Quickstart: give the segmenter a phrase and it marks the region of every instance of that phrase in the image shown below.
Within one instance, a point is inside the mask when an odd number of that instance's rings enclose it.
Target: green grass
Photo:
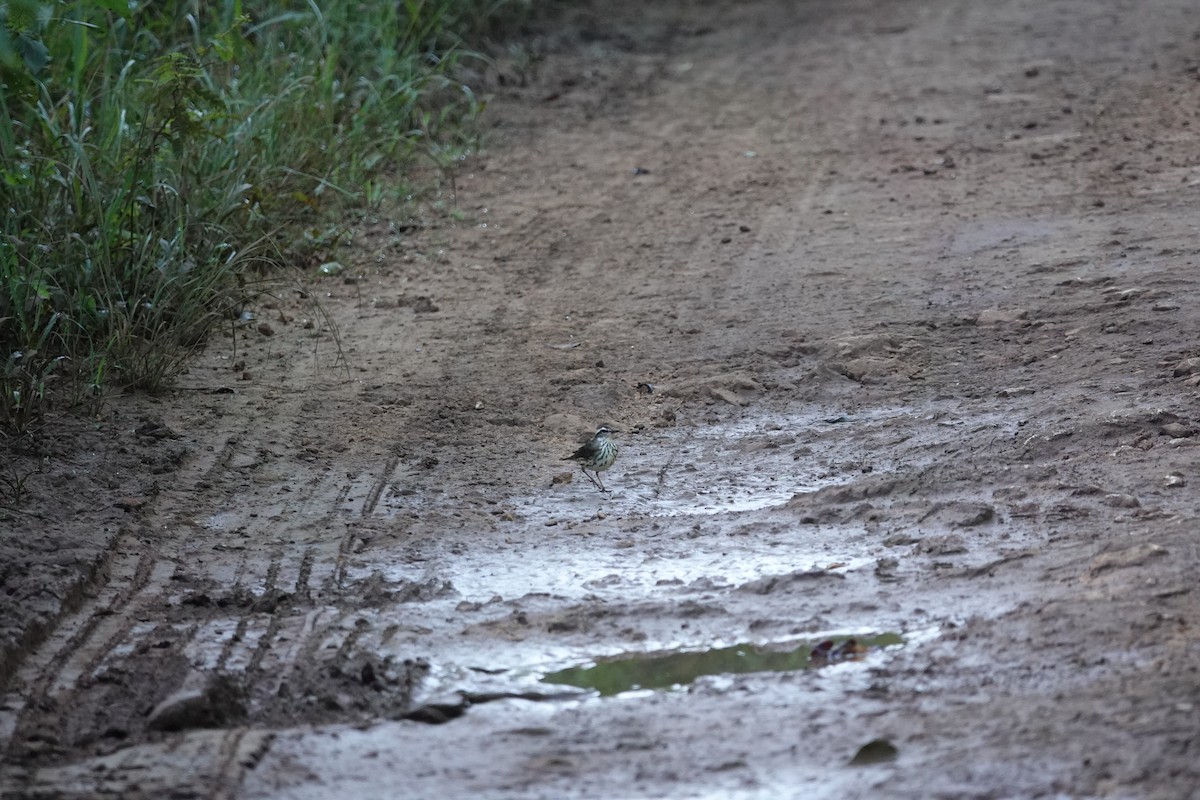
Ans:
[[[526,12],[529,0],[334,0],[129,3],[125,0],[17,0],[0,5],[0,428],[27,431],[50,407],[98,403],[106,387],[117,385],[154,391],[167,386],[214,325],[237,309],[239,276],[285,255],[289,231],[414,193],[405,176],[415,158],[429,158],[452,179],[455,155],[468,149],[481,103],[455,76],[462,60],[476,57],[462,45],[501,16]]]

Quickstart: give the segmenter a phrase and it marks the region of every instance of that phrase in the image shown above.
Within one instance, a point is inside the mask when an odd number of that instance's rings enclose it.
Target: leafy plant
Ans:
[[[477,33],[507,7],[521,13],[528,5],[520,0],[444,0],[263,2],[247,7],[239,0],[133,4],[123,0],[66,3],[42,0],[0,2],[0,369],[0,426],[25,431],[49,405],[83,397],[93,404],[103,385],[112,382],[153,391],[166,387],[247,283],[236,277],[268,258],[281,241],[300,240],[281,231],[320,228],[354,206],[379,207],[414,193],[403,175],[415,158],[428,156],[453,187],[458,166],[473,146],[472,124],[484,105],[455,77],[462,60],[478,57],[463,46],[463,33]]]

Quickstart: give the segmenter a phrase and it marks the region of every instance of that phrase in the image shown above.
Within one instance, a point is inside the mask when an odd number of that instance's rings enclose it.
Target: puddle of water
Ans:
[[[786,672],[863,659],[869,652],[902,646],[906,640],[898,634],[889,632],[867,637],[837,636],[821,642],[805,641],[785,646],[779,644],[764,646],[749,643],[697,651],[680,651],[618,656],[601,660],[585,666],[572,667],[545,675],[540,680],[545,683],[569,685],[597,691],[604,697],[631,691],[669,688],[690,684],[702,676],[762,672]]]

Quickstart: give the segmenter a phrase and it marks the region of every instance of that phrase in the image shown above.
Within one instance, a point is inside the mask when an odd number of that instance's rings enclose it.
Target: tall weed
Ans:
[[[233,306],[234,276],[278,249],[278,232],[362,205],[409,194],[405,169],[420,154],[444,160],[447,147],[459,147],[482,103],[454,78],[459,63],[474,56],[463,48],[461,34],[477,32],[504,9],[524,10],[521,0],[444,0],[263,2],[246,6],[239,0],[132,4],[124,0],[58,1],[12,0],[0,6],[0,360],[0,428],[26,430],[52,402],[93,396],[104,382],[155,390],[166,387],[209,330]]]

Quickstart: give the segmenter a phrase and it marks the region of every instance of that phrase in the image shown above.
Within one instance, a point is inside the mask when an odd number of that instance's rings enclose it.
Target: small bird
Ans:
[[[563,458],[562,460],[575,460],[581,464],[583,472],[601,492],[608,492],[599,477],[599,473],[611,467],[617,457],[618,449],[610,434],[615,432],[607,427],[601,426],[589,441],[576,450],[572,455]],[[588,474],[588,469],[592,470],[595,476]]]

